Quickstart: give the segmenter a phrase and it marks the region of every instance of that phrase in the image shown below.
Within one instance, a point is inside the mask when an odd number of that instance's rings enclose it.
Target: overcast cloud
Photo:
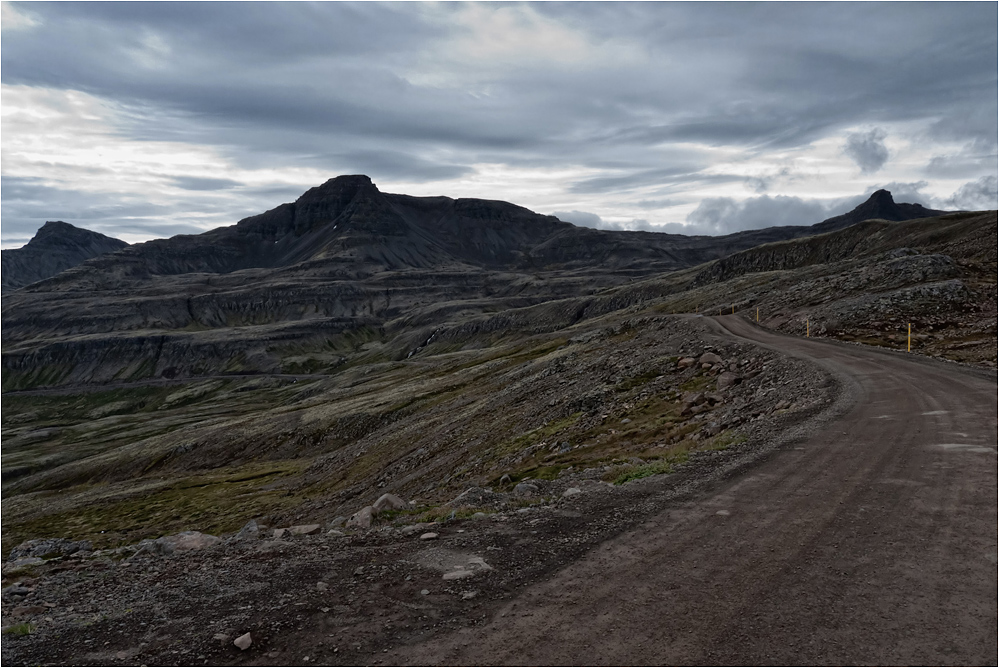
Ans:
[[[718,234],[772,224],[813,224],[887,183],[907,184],[923,205],[944,208],[996,208],[997,163],[996,3],[789,3],[771,4],[593,3],[561,4],[205,3],[2,3],[2,241],[5,248],[20,245],[47,219],[60,219],[132,241],[224,225],[275,206],[340,173],[367,173],[385,192],[503,199],[589,226]]]

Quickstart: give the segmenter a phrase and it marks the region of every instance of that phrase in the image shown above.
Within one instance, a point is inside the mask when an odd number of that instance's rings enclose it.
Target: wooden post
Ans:
[[[733,304],[732,306],[732,314],[736,313],[735,312],[735,308]]]
[[[758,324],[759,320],[759,306],[756,311],[756,321]]]
[[[807,317],[806,320],[806,338],[809,338],[810,335],[809,330],[809,322]]]
[[[911,323],[908,323],[908,337],[907,348],[907,352],[911,352]]]

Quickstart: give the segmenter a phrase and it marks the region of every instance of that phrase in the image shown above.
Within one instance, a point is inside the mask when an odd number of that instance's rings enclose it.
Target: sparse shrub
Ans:
[[[7,635],[22,636],[30,635],[35,629],[35,625],[29,622],[18,623],[3,630],[3,634]]]

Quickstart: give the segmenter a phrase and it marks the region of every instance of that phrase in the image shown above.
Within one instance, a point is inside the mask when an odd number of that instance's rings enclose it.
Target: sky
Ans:
[[[882,187],[897,199],[942,209],[997,209],[997,3],[366,3],[3,3],[0,24],[0,246],[23,246],[46,220],[61,220],[132,242],[225,226],[285,202],[339,174],[368,174],[383,192],[506,200],[581,226],[717,235],[773,225],[811,224],[846,211]]]

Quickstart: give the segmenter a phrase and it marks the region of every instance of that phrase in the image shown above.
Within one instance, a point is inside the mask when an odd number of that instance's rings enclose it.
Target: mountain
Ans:
[[[882,189],[873,193],[870,198],[847,213],[826,220],[811,227],[814,231],[823,233],[837,230],[867,220],[876,219],[892,221],[901,221],[945,215],[946,211],[929,209],[919,204],[896,203],[889,191]]]
[[[507,327],[502,318],[483,326],[476,318],[595,293],[651,276],[686,269],[767,243],[803,237],[851,224],[851,220],[868,215],[896,218],[929,212],[918,205],[898,205],[882,190],[851,213],[813,226],[777,227],[717,237],[594,230],[573,225],[506,202],[383,194],[366,175],[336,177],[269,211],[199,235],[182,235],[135,245],[90,260],[5,296],[3,306],[4,388],[227,374],[329,369],[356,357],[398,361],[416,353],[443,328]],[[535,329],[556,327],[572,316],[572,309],[532,323]]]
[[[50,277],[94,257],[119,250],[128,246],[126,242],[59,221],[50,221],[45,223],[24,247],[17,249],[6,249],[0,252],[2,259],[2,291],[7,292]]]

